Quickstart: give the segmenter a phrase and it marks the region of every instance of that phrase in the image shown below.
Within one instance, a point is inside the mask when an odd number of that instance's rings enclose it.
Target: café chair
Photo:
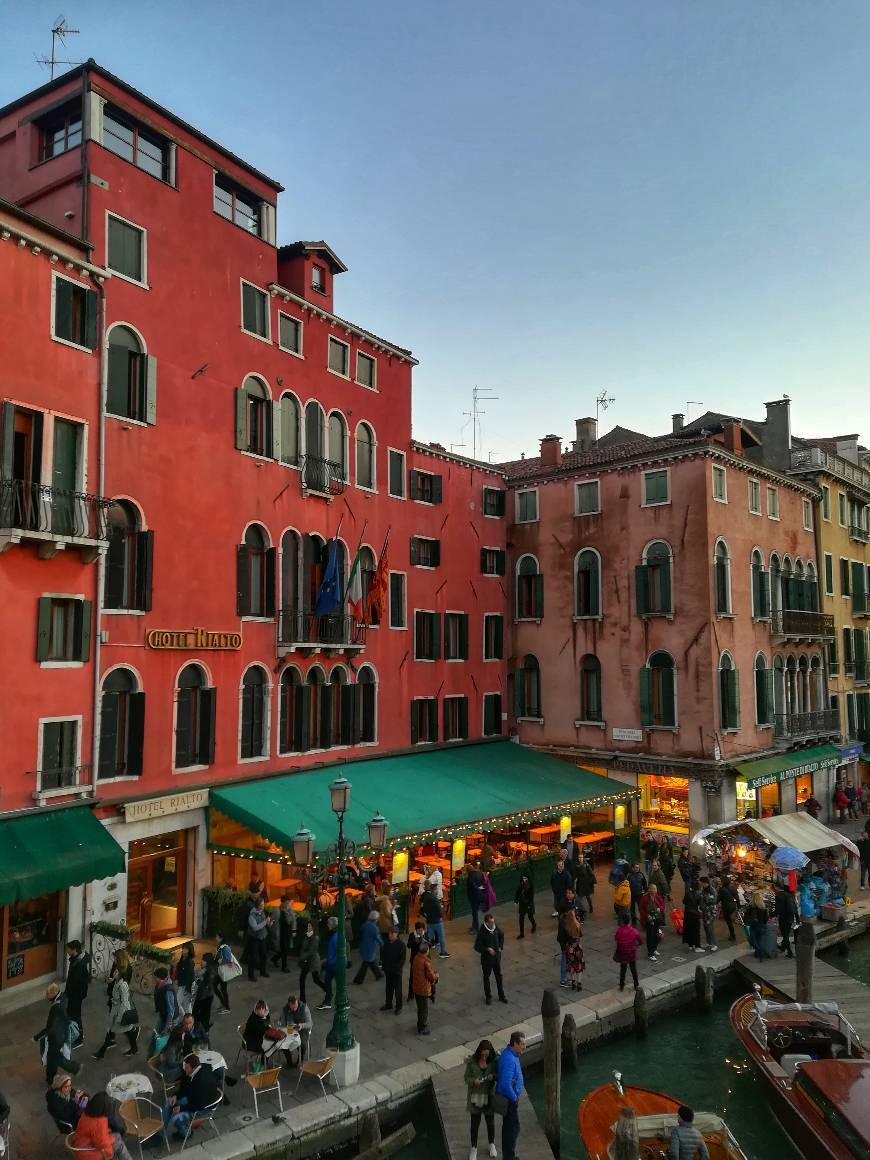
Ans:
[[[333,1071],[337,1056],[332,1054],[323,1058],[305,1061],[301,1065],[294,1094],[298,1089],[304,1075],[314,1076],[319,1081],[324,1097],[327,1093],[324,1082],[327,1077],[331,1077],[337,1091],[339,1086]]]
[[[244,1057],[245,1067],[245,1073],[247,1074],[253,1064],[261,1060],[263,1055],[262,1051],[253,1051],[247,1048],[244,1037],[245,1024],[239,1024],[237,1028],[240,1042],[240,1046],[237,1053],[235,1062],[238,1064],[240,1059]]]
[[[76,1146],[72,1141],[72,1135],[68,1135],[64,1137],[64,1147],[67,1152],[71,1154],[92,1154],[94,1149],[92,1145]]]
[[[125,1126],[127,1142],[134,1139],[138,1142],[140,1160],[144,1160],[143,1145],[162,1133],[168,1154],[170,1150],[168,1138],[165,1131],[161,1109],[150,1100],[144,1097],[136,1097],[124,1101],[120,1106],[120,1114]]]
[[[283,1114],[283,1107],[282,1094],[279,1081],[281,1065],[255,1073],[246,1074],[244,1080],[252,1090],[255,1106],[255,1116],[259,1119],[258,1096],[263,1096],[266,1092],[276,1091],[280,1110]]]
[[[194,1129],[208,1123],[219,1138],[221,1133],[214,1120],[216,1111],[223,1098],[222,1092],[213,1103],[200,1110],[196,1111],[191,1118],[180,1149],[183,1151]]]
[[[164,1077],[160,1068],[160,1056],[157,1054],[148,1059],[146,1066],[162,1087],[164,1095],[164,1102],[177,1090],[179,1081],[173,1081],[167,1082]]]

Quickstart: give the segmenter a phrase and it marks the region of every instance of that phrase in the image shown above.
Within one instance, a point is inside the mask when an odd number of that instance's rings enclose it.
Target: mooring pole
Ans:
[[[561,1035],[560,1030],[560,1007],[556,990],[548,987],[543,993],[541,1009],[543,1029],[544,1065],[544,1129],[554,1155],[557,1159],[560,1154]]]
[[[802,921],[795,940],[796,970],[796,999],[798,1003],[810,1004],[813,1000],[813,984],[816,938],[815,929],[809,921]]]

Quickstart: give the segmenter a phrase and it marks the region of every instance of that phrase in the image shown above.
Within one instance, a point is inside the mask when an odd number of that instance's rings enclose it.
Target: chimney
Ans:
[[[597,419],[590,417],[575,420],[576,437],[573,443],[573,451],[576,452],[591,450],[597,444]]]
[[[674,413],[672,416],[672,433],[676,435],[683,429],[685,416],[683,413]]]
[[[767,465],[777,470],[788,471],[791,466],[790,456],[791,446],[790,421],[790,400],[786,397],[782,399],[766,403],[766,426],[764,438],[764,460]]]
[[[737,455],[743,455],[742,438],[742,429],[741,425],[737,420],[726,420],[723,424],[722,437],[722,441],[724,445],[728,450]]]
[[[553,467],[560,467],[562,454],[561,447],[561,438],[557,435],[551,434],[542,438],[540,442],[540,457],[544,466]]]

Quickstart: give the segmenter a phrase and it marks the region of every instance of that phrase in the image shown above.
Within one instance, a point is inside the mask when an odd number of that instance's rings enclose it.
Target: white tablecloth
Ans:
[[[140,1096],[149,1096],[154,1093],[151,1081],[146,1075],[138,1073],[128,1073],[113,1077],[107,1084],[105,1090],[110,1097],[120,1102]]]
[[[266,1055],[270,1054],[276,1050],[287,1050],[291,1051],[300,1049],[301,1045],[301,1039],[298,1033],[294,1030],[287,1030],[283,1039],[279,1040],[264,1039],[263,1044],[263,1050]]]
[[[214,1071],[221,1068],[226,1069],[227,1066],[225,1058],[218,1052],[214,1050],[204,1049],[200,1049],[197,1053],[199,1060],[210,1065]]]

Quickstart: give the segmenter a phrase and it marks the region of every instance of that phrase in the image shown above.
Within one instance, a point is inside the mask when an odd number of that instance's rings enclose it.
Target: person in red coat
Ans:
[[[91,1096],[78,1121],[70,1142],[78,1149],[89,1149],[79,1153],[81,1160],[131,1160],[130,1155],[120,1136],[110,1131],[108,1119],[113,1107],[106,1092],[99,1092]]]
[[[613,958],[620,966],[620,976],[619,987],[620,991],[624,990],[627,969],[630,969],[635,991],[639,986],[636,962],[637,947],[643,943],[641,936],[632,924],[628,914],[623,913],[619,917],[619,922],[615,935],[616,949]]]

